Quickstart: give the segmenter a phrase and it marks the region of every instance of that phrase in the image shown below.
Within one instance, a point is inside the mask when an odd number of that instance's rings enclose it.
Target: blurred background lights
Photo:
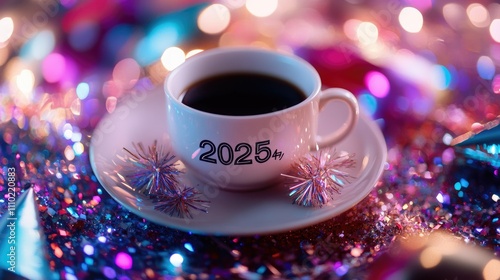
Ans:
[[[93,255],[94,253],[94,247],[91,245],[88,244],[84,246],[83,251],[88,255]]]
[[[387,96],[390,90],[390,85],[389,81],[385,75],[377,71],[371,71],[366,74],[366,75],[364,80],[365,84],[370,92],[375,96],[379,98],[383,98]]]
[[[490,18],[488,10],[481,4],[477,3],[473,3],[468,6],[466,10],[468,18],[473,25],[480,28],[485,27],[487,27],[490,23]]]
[[[33,89],[35,82],[35,76],[32,71],[27,69],[23,69],[16,78],[16,84],[19,90],[26,95],[30,93]]]
[[[53,32],[49,30],[43,30],[34,36],[23,45],[20,51],[20,56],[28,60],[30,59],[41,60],[43,59],[54,50],[56,44],[55,37]]]
[[[112,76],[115,83],[122,89],[129,89],[133,87],[139,78],[141,73],[141,68],[135,60],[131,58],[125,58],[117,63],[113,69]]]
[[[489,280],[500,279],[500,260],[496,259],[491,259],[485,266],[482,273],[485,280]]]
[[[105,106],[108,113],[112,113],[116,108],[118,101],[117,97],[114,96],[110,96],[106,99]]]
[[[361,22],[358,26],[356,30],[356,36],[359,42],[364,45],[370,45],[376,43],[378,38],[379,33],[378,29],[376,25],[370,22]]]
[[[372,95],[368,93],[363,93],[358,96],[358,99],[360,106],[364,111],[366,113],[371,116],[372,116],[376,113],[378,105],[377,102],[376,98]]]
[[[189,243],[185,243],[184,245],[184,249],[185,248],[191,252],[194,252],[194,250],[193,246]]]
[[[181,64],[185,61],[185,54],[183,50],[177,47],[171,47],[166,49],[163,53],[161,57],[161,62],[164,67],[169,71],[171,71]]]
[[[490,29],[489,27],[490,34],[494,41],[500,43],[500,19],[495,19],[491,22]]]
[[[457,3],[449,3],[443,6],[443,15],[445,19],[449,26],[456,30],[461,30],[464,26],[464,19],[466,16],[466,11],[464,7]]]
[[[124,252],[121,252],[117,254],[115,260],[115,264],[119,267],[123,269],[128,270],[132,268],[133,262],[132,257],[128,254]]]
[[[399,15],[399,22],[403,29],[408,32],[412,33],[416,33],[420,32],[423,26],[423,17],[420,11],[415,8],[411,7],[406,7],[401,10],[401,11]]]
[[[358,39],[357,35],[357,31],[358,27],[362,22],[362,21],[355,19],[348,19],[343,25],[343,29],[344,33],[348,38],[352,40],[356,40]]]
[[[14,23],[11,17],[5,17],[1,19],[0,20],[0,43],[4,43],[8,41],[12,35],[14,30]]]
[[[431,70],[432,73],[431,78],[432,85],[436,88],[440,90],[444,90],[448,88],[451,82],[451,74],[450,72],[445,66],[441,65],[435,65]]]
[[[181,254],[175,253],[173,254],[172,254],[169,260],[171,264],[175,267],[181,267],[184,260],[184,259]]]
[[[90,92],[90,87],[88,83],[82,82],[78,84],[76,88],[76,93],[79,99],[83,100],[87,98]]]
[[[253,15],[257,17],[265,17],[269,16],[275,12],[278,6],[278,0],[247,0],[245,5],[246,5],[247,10]]]
[[[413,7],[414,7],[420,10],[420,11],[424,11],[432,7],[433,1],[434,0],[408,0],[404,1],[406,2]]]
[[[228,26],[230,22],[230,13],[229,9],[225,6],[221,4],[212,4],[204,9],[199,15],[197,20],[197,24],[200,30],[208,34],[215,34],[220,33],[225,30]]]
[[[190,51],[186,54],[186,59],[190,57],[203,51],[202,49],[194,49]]]
[[[1,66],[8,60],[9,56],[9,49],[7,48],[2,48],[0,45],[0,66]]]
[[[440,251],[437,249],[433,247],[428,247],[430,248],[425,248],[421,253],[419,259],[422,267],[426,269],[428,269],[432,268],[436,266],[440,263],[442,259],[442,255]]]
[[[64,151],[65,158],[70,161],[71,161],[75,158],[75,154],[73,149],[71,148],[73,147],[67,146]]]
[[[79,155],[83,154],[84,150],[85,150],[84,145],[80,142],[78,142],[73,144],[73,148],[75,155],[79,156]]]
[[[500,74],[497,75],[493,78],[492,85],[493,92],[496,94],[500,94]]]
[[[477,69],[477,71],[480,77],[486,80],[490,80],[494,78],[495,72],[495,65],[493,61],[490,57],[486,56],[481,56],[478,60],[476,65]]]
[[[42,74],[45,80],[50,83],[55,83],[61,81],[62,77],[66,75],[66,63],[65,59],[61,54],[57,53],[50,53],[44,60],[42,64]]]
[[[74,50],[81,51],[86,51],[92,48],[96,43],[99,37],[100,30],[99,26],[96,22],[92,21],[86,21],[77,25],[68,33],[68,39],[69,43]]]
[[[67,140],[68,138],[68,140],[72,138],[73,133],[72,129],[72,125],[68,123],[66,123],[63,127],[63,135]]]
[[[71,141],[76,142],[80,142],[82,139],[82,133],[78,132],[72,132]]]
[[[140,65],[144,66],[155,62],[161,55],[165,49],[170,47],[176,44],[179,40],[179,33],[181,31],[175,22],[164,20],[155,25],[147,35],[138,41],[135,51],[135,58]]]

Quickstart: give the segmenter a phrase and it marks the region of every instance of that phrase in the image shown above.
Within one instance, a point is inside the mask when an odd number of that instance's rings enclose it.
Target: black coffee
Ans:
[[[241,116],[263,114],[287,108],[297,104],[306,99],[305,94],[295,86],[286,81],[273,77],[260,74],[246,73],[235,73],[233,74],[227,74],[211,77],[197,82],[189,87],[184,94],[182,101],[186,105],[199,110],[215,114]]]

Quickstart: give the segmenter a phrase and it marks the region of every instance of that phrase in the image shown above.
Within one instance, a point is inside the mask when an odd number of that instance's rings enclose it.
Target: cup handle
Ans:
[[[348,135],[357,123],[359,116],[359,106],[356,98],[350,91],[340,88],[330,88],[321,92],[319,104],[319,111],[321,111],[328,102],[333,101],[340,101],[345,103],[348,107],[350,112],[347,121],[337,130],[331,133],[324,136],[316,136],[316,140],[317,148],[322,148],[330,146],[338,142]]]

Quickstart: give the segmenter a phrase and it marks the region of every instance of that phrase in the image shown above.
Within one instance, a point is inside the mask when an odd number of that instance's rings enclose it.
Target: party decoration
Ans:
[[[495,119],[484,124],[478,123],[473,124],[470,131],[456,137],[451,141],[451,145],[456,146],[462,146],[480,144],[500,144],[500,116],[497,116]]]
[[[8,273],[19,275],[28,279],[53,279],[53,273],[50,269],[43,231],[39,214],[39,206],[36,200],[34,191],[31,187],[19,196],[13,191],[8,191],[10,204],[8,210],[2,217],[0,221],[0,235],[4,238],[0,244],[0,269],[8,271]],[[6,274],[5,277],[13,277]]]
[[[450,143],[459,152],[471,159],[484,162],[496,168],[500,167],[500,116],[497,116],[495,119],[483,124],[479,123],[474,123],[469,131],[452,139]]]
[[[290,174],[281,174],[291,180],[286,183],[289,187],[290,192],[289,196],[293,198],[293,203],[308,207],[320,207],[326,204],[330,201],[334,199],[335,194],[339,194],[341,189],[347,184],[352,177],[349,173],[342,170],[355,167],[354,155],[345,153],[339,154],[333,149],[321,150],[319,152],[308,154],[296,161],[291,168]]]
[[[173,217],[184,218],[193,218],[192,210],[208,213],[208,209],[210,201],[202,199],[202,195],[198,190],[193,187],[188,187],[186,186],[182,189],[178,189],[173,192],[152,197],[153,200],[156,204],[154,208],[159,211],[166,213]]]
[[[145,148],[142,143],[132,144],[136,152],[131,151],[126,148],[123,149],[128,153],[129,157],[123,159],[126,163],[124,170],[119,173],[125,180],[127,185],[139,193],[150,195],[164,195],[170,193],[175,193],[178,182],[177,174],[183,173],[175,167],[178,165],[174,162],[175,156],[169,152],[164,150],[162,146],[158,146],[156,139],[152,146]]]
[[[129,157],[119,157],[124,164],[117,173],[118,177],[121,178],[121,183],[139,194],[147,195],[152,202],[155,203],[154,209],[167,214],[172,217],[181,218],[193,218],[192,210],[196,210],[207,214],[210,201],[202,199],[202,194],[195,187],[179,186],[180,180],[179,175],[183,174],[182,170],[177,169],[178,165],[174,160],[175,156],[158,144],[156,139],[153,144],[145,148],[142,143],[132,144],[136,152],[133,152],[124,147]]]

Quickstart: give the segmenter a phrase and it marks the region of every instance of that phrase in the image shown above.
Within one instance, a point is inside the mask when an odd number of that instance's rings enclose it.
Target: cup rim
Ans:
[[[185,62],[170,72],[166,77],[164,81],[164,93],[168,99],[187,110],[194,113],[213,118],[234,119],[253,119],[264,118],[270,116],[274,116],[278,114],[284,114],[298,109],[301,107],[306,106],[320,93],[321,85],[321,79],[316,69],[308,62],[304,59],[293,54],[281,52],[275,50],[253,47],[218,47],[212,49],[206,50],[191,57],[187,58]],[[271,54],[283,57],[291,60],[299,64],[310,72],[313,79],[314,84],[312,92],[308,93],[307,98],[296,104],[287,108],[263,114],[249,115],[226,115],[207,112],[193,108],[184,104],[177,98],[173,94],[169,89],[176,75],[187,65],[192,64],[203,57],[220,55],[222,53],[229,53],[227,52],[254,53]]]

